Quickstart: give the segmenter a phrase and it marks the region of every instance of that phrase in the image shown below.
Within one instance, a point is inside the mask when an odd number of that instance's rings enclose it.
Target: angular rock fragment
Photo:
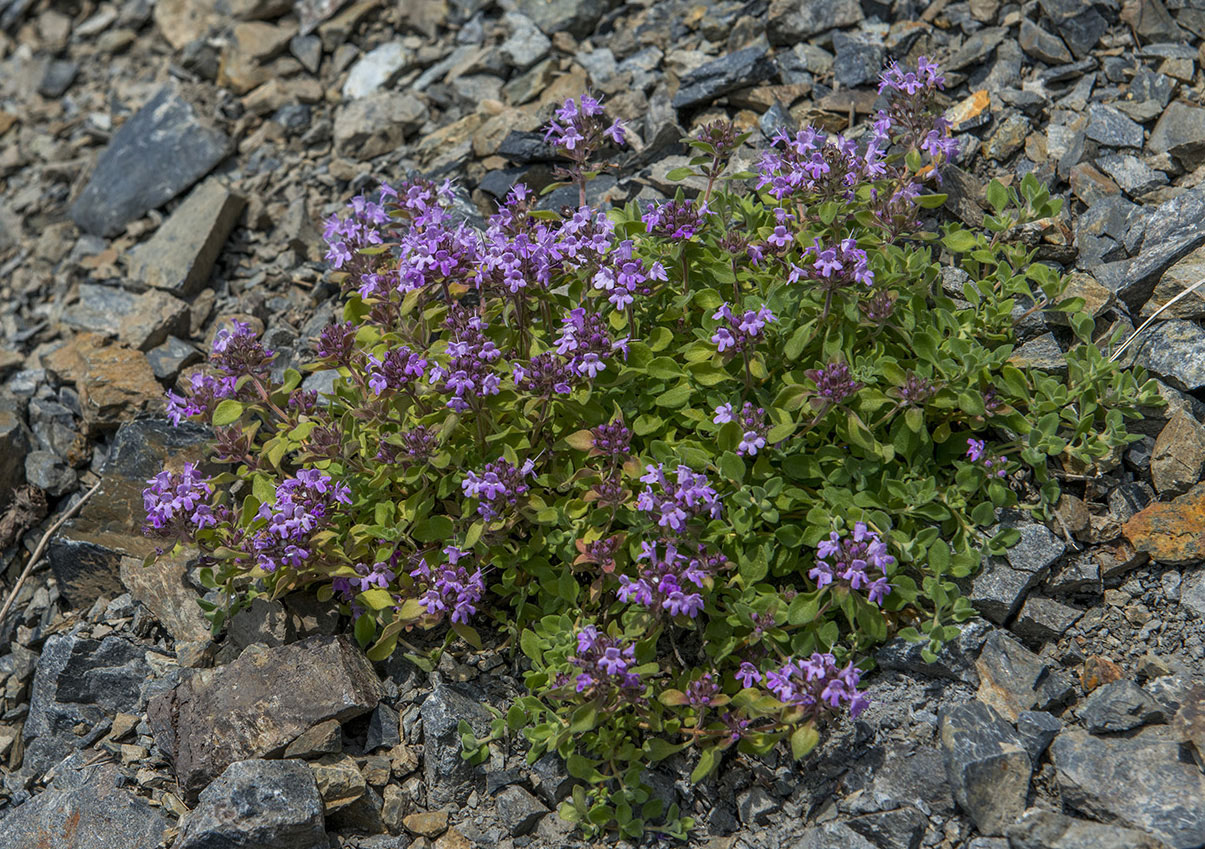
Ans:
[[[766,32],[771,44],[792,45],[813,35],[832,29],[851,26],[863,20],[863,10],[859,0],[772,0],[766,15]]]
[[[978,698],[1010,720],[1015,720],[1022,712],[1032,709],[1045,710],[1062,706],[1070,697],[1073,690],[1072,682],[1064,672],[1054,667],[1003,633],[998,631],[992,633],[985,642],[976,664],[980,679]]]
[[[291,760],[275,761],[251,759],[233,763],[200,794],[198,806],[181,820],[180,832],[173,849],[328,849],[328,842],[324,825],[322,802],[312,774],[305,764]]]
[[[1205,162],[1205,108],[1177,101],[1169,104],[1152,131],[1148,144],[1149,151],[1156,153],[1167,153],[1175,157],[1188,171]]]
[[[542,816],[548,813],[548,809],[528,791],[516,785],[510,785],[499,792],[495,798],[495,804],[501,824],[513,838],[527,834],[533,830]]]
[[[1150,835],[1134,829],[1075,818],[1051,811],[1031,808],[1012,826],[1007,829],[1010,849],[1167,849],[1167,844]]]
[[[382,697],[381,685],[365,656],[346,637],[317,637],[273,649],[249,648],[234,662],[218,669],[194,670],[175,689],[152,699],[148,709],[157,745],[172,759],[181,788],[193,799],[215,776],[235,761],[278,754],[310,727],[328,718],[343,721],[372,710]]]
[[[706,104],[722,95],[740,88],[757,84],[770,78],[774,72],[774,66],[764,47],[753,46],[739,50],[705,64],[692,71],[682,79],[679,89],[672,102],[675,109],[686,109]]]
[[[182,297],[192,296],[203,288],[226,240],[246,205],[244,199],[215,180],[206,181],[192,191],[148,241],[137,249],[131,264],[131,275],[147,285],[162,288]]]
[[[382,91],[341,106],[336,113],[334,124],[334,138],[336,153],[360,161],[368,160],[397,148],[407,136],[416,131],[427,117],[427,107],[410,93]]]
[[[199,117],[195,108],[173,83],[158,90],[143,107],[122,125],[98,160],[88,183],[69,210],[72,218],[84,232],[107,237],[121,232],[127,223],[174,198],[211,170],[229,151],[230,142],[226,135]]]
[[[1045,577],[1051,566],[1065,551],[1065,543],[1046,527],[1036,523],[1008,519],[1005,524],[1011,523],[1021,532],[1021,540],[1001,557],[990,555],[972,581],[970,600],[979,612],[992,621],[1000,623],[1012,616],[1019,608],[1029,590]]]
[[[161,410],[163,406],[163,391],[143,354],[125,345],[111,344],[97,334],[86,333],[78,335],[44,359],[46,368],[67,382],[74,383],[79,394],[85,424],[89,430],[105,431],[115,428],[122,422],[134,418],[137,414]]]
[[[956,804],[972,819],[981,834],[991,836],[1003,834],[1025,808],[1032,768],[1030,757],[1016,731],[991,708],[979,702],[970,702],[942,712],[939,721],[939,733],[946,759],[946,770]]]
[[[1205,465],[1205,428],[1188,412],[1181,410],[1164,426],[1155,442],[1150,462],[1151,478],[1155,490],[1162,496],[1183,494],[1201,480],[1201,473]]]
[[[490,725],[490,714],[483,706],[481,697],[468,691],[462,686],[438,682],[421,706],[424,740],[424,771],[429,801],[435,806],[463,802],[473,790],[475,781],[480,771],[460,757],[459,721],[466,720],[478,736],[484,736]]]

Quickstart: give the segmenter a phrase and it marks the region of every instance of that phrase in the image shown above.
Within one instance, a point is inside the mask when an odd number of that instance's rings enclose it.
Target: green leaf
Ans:
[[[941,207],[948,200],[948,195],[943,193],[937,193],[933,194],[921,195],[915,199],[915,203],[920,207],[929,209]]]
[[[681,383],[661,394],[654,399],[654,403],[658,406],[669,408],[675,408],[683,406],[690,398],[692,390],[688,383]]]
[[[746,467],[744,461],[734,453],[727,451],[720,456],[717,464],[720,471],[727,479],[737,482],[743,481],[746,471]]]
[[[658,379],[674,379],[682,376],[682,370],[678,362],[668,357],[659,357],[652,360],[646,367],[647,373],[652,377]]]
[[[683,166],[669,170],[664,178],[671,182],[679,182],[685,179],[696,175],[695,171],[692,167]]]
[[[432,542],[450,540],[454,527],[452,521],[444,516],[430,516],[415,525],[411,530],[411,537],[421,542]]]
[[[359,594],[358,599],[363,605],[378,612],[394,605],[393,597],[385,589],[375,588],[363,592]]]
[[[361,648],[367,648],[372,641],[376,631],[376,624],[372,616],[368,613],[364,613],[357,618],[354,628],[354,635]]]
[[[718,766],[720,759],[722,753],[716,745],[702,750],[700,754],[699,762],[690,774],[690,782],[697,783],[707,777]]]
[[[240,419],[244,408],[242,403],[233,399],[225,399],[220,402],[214,410],[212,417],[212,422],[215,427],[226,426],[232,424]]]
[[[790,743],[793,757],[797,760],[801,759],[811,752],[819,742],[819,734],[812,723],[809,722],[798,727],[790,736]]]
[[[986,190],[986,199],[998,215],[1009,205],[1009,191],[999,180],[993,179],[989,184]]]
[[[970,252],[980,245],[980,240],[977,235],[970,231],[959,228],[952,228],[942,241],[946,248],[952,253],[958,254]]]

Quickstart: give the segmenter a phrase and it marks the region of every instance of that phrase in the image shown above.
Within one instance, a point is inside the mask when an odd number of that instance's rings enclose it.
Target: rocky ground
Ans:
[[[272,347],[299,361],[336,306],[321,255],[320,222],[361,188],[411,172],[456,179],[465,216],[483,217],[514,182],[550,183],[549,152],[535,132],[556,102],[592,86],[634,131],[626,161],[591,186],[596,203],[660,197],[684,153],[679,137],[719,114],[761,134],[805,122],[858,136],[875,107],[877,73],[887,58],[935,57],[947,71],[949,115],[964,152],[945,177],[954,215],[979,222],[985,180],[1034,173],[1067,200],[1062,217],[1028,233],[1043,259],[1063,265],[1097,317],[1100,336],[1133,327],[1205,274],[1205,111],[1201,104],[1205,0],[934,0],[498,0],[104,0],[0,0],[0,570],[9,589],[48,526],[98,480],[101,489],[60,532],[0,626],[1,847],[153,848],[579,846],[552,811],[570,783],[555,758],[525,767],[522,750],[498,748],[480,768],[459,760],[457,720],[488,725],[484,702],[503,705],[518,685],[510,655],[447,653],[431,675],[398,658],[374,667],[346,640],[328,609],[299,597],[241,613],[222,642],[209,641],[187,559],[144,571],[139,490],[163,462],[200,457],[204,433],[162,421],[162,393],[197,363],[219,323],[236,316],[266,330]],[[650,777],[658,793],[698,819],[697,846],[1049,849],[1205,846],[1205,633],[1205,484],[1205,299],[1194,293],[1166,311],[1126,356],[1156,375],[1169,404],[1135,425],[1145,438],[1092,477],[1070,470],[1054,529],[1003,516],[1022,529],[1022,544],[987,564],[968,589],[981,614],[934,664],[898,641],[880,650],[867,714],[836,729],[802,768],[779,756],[732,759],[712,784],[692,789],[672,764]],[[1036,314],[1024,322],[1022,357],[1058,370],[1061,338]]]

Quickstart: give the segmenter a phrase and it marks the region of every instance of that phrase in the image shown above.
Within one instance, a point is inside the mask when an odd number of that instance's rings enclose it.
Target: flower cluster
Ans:
[[[762,336],[766,326],[777,319],[765,305],[756,310],[746,310],[739,316],[734,313],[726,302],[711,316],[714,320],[726,322],[716,328],[711,339],[721,353],[742,353],[753,345],[755,340]]]
[[[921,407],[937,393],[937,388],[929,379],[913,374],[909,374],[904,383],[894,390],[892,394],[896,395],[903,403],[914,406]]]
[[[705,559],[705,548],[695,557],[689,557],[682,553],[675,542],[662,540],[660,553],[656,543],[642,542],[637,561],[642,564],[637,578],[633,579],[626,575],[620,576],[617,596],[621,601],[630,602],[655,610],[664,610],[672,616],[684,615],[694,619],[704,607],[704,598],[698,590],[703,589],[713,564]]]
[[[632,433],[620,420],[615,420],[591,429],[592,443],[592,450],[600,455],[615,459],[627,457],[630,452]]]
[[[557,108],[545,134],[545,140],[571,154],[582,154],[583,159],[600,147],[605,138],[619,146],[624,145],[625,129],[618,119],[606,125],[600,99],[585,94],[576,99],[568,98]]]
[[[388,350],[381,360],[369,354],[365,359],[368,372],[367,383],[373,393],[379,396],[388,391],[395,391],[403,389],[424,376],[428,364],[428,360],[405,346]]]
[[[743,456],[755,456],[765,446],[769,427],[766,421],[764,408],[756,407],[750,402],[745,402],[739,414],[739,423],[741,431],[741,437],[737,447],[737,454]],[[737,420],[731,403],[725,403],[716,408],[712,421],[716,424],[723,424]]]
[[[458,305],[450,313],[445,323],[451,334],[446,349],[448,360],[447,365],[431,365],[428,382],[439,387],[439,391],[449,396],[446,406],[456,412],[469,411],[480,397],[497,394],[500,390],[501,379],[491,366],[503,354],[485,334],[488,322]],[[407,357],[407,365],[411,365],[414,354]]]
[[[763,675],[750,663],[743,663],[737,677],[747,687],[762,682],[781,702],[801,707],[814,714],[824,711],[846,707],[852,717],[857,717],[869,704],[867,697],[856,689],[861,679],[861,671],[851,663],[842,668],[838,666],[835,656],[830,653],[813,653],[810,658],[790,659],[781,667],[768,671]]]
[[[1002,478],[1007,475],[1007,460],[1001,456],[989,456],[986,450],[986,441],[968,438],[967,442],[968,446],[967,455],[971,462],[981,465],[993,477]]]
[[[654,514],[660,527],[676,532],[682,532],[691,518],[705,515],[711,518],[718,518],[723,511],[715,490],[708,481],[705,475],[696,473],[686,465],[678,465],[676,479],[667,478],[663,470],[663,464],[646,465],[646,474],[639,479],[648,486],[638,496],[636,504],[638,510]]]
[[[632,240],[623,240],[607,256],[606,264],[601,265],[593,277],[592,284],[595,289],[607,292],[607,299],[617,309],[625,309],[634,302],[636,295],[647,296],[653,292],[650,282],[668,280],[666,272],[659,260],[646,265],[644,261],[634,255]]]
[[[807,574],[822,589],[838,580],[855,590],[865,589],[869,600],[879,606],[892,589],[886,575],[887,569],[895,563],[895,558],[888,553],[887,545],[882,541],[877,533],[870,531],[864,522],[856,522],[851,536],[832,531],[828,540],[823,540],[818,544],[816,566]],[[877,578],[868,574],[869,568],[878,572]]]
[[[387,224],[389,219],[381,204],[370,201],[360,194],[347,204],[353,214],[342,220],[335,214],[326,220],[323,235],[328,247],[325,258],[335,270],[352,261],[355,252],[363,248],[381,244],[382,240],[378,227]]]
[[[210,361],[214,367],[232,376],[251,375],[261,374],[270,363],[274,356],[273,352],[266,350],[249,324],[233,319],[230,327],[224,327],[218,330],[213,341]]]
[[[574,681],[575,692],[582,693],[594,688],[604,689],[610,695],[618,695],[630,698],[638,697],[643,692],[643,684],[639,675],[630,671],[635,665],[635,648],[633,644],[601,632],[594,625],[588,625],[578,630],[576,652],[568,661],[580,670]]]
[[[768,188],[770,195],[779,200],[818,196],[823,199],[851,200],[854,188],[861,181],[881,176],[880,162],[883,153],[875,143],[860,154],[854,142],[839,135],[830,138],[810,125],[793,134],[780,129],[771,140],[771,147],[764,152],[757,166],[758,179],[756,188]]]
[[[868,287],[873,286],[874,274],[869,268],[867,253],[858,247],[855,238],[842,239],[835,247],[824,247],[817,237],[813,246],[806,248],[803,253],[805,257],[809,255],[813,258],[812,264],[805,268],[792,264],[788,280],[793,283],[805,277],[818,282],[826,289],[832,290],[856,283]]]
[[[804,373],[816,384],[817,392],[813,400],[814,405],[823,410],[831,406],[839,404],[851,397],[861,388],[861,384],[853,379],[847,364],[839,361],[834,361],[821,368],[808,370]]]
[[[485,590],[483,570],[479,567],[472,574],[459,562],[470,556],[470,552],[449,544],[443,551],[447,558],[446,563],[430,567],[425,558],[420,559],[418,566],[409,573],[421,593],[420,602],[427,613],[440,615],[449,614],[452,623],[466,624],[475,613]]]
[[[567,359],[568,370],[591,381],[606,368],[607,360],[618,351],[626,357],[628,350],[626,337],[618,340],[611,340],[606,320],[601,313],[588,312],[583,306],[570,311],[563,320],[556,344],[556,352]]]
[[[187,419],[195,417],[208,418],[221,400],[233,398],[237,395],[237,378],[233,376],[225,376],[217,377],[199,372],[194,372],[190,377],[186,396],[170,390],[167,393],[166,415],[173,424],[177,426]]]
[[[694,200],[670,200],[659,205],[653,202],[647,203],[645,215],[641,216],[647,232],[674,241],[685,241],[691,239],[704,225],[706,218],[711,212],[705,202],[696,206]]]
[[[438,443],[438,432],[433,428],[421,425],[398,434],[396,438],[400,444],[385,442],[380,444],[376,458],[385,462],[406,466],[424,463],[433,455]]]
[[[329,523],[339,504],[348,505],[352,504],[351,491],[346,484],[333,479],[329,474],[313,469],[299,469],[294,476],[276,486],[273,502],[261,503],[256,514],[256,519],[265,523],[252,533],[249,542],[256,555],[254,565],[271,574],[283,565],[296,569],[302,566],[311,555],[310,542],[312,535]]]
[[[163,537],[190,538],[196,530],[215,525],[216,521],[210,505],[213,489],[194,463],[186,463],[179,474],[164,470],[148,481],[148,486],[142,491],[148,529]]]
[[[491,521],[500,516],[506,507],[512,507],[518,503],[519,498],[530,489],[525,479],[533,473],[535,463],[529,458],[519,468],[504,459],[500,458],[486,465],[480,476],[472,471],[466,473],[461,485],[464,493],[467,497],[479,499],[477,510],[485,521]]]

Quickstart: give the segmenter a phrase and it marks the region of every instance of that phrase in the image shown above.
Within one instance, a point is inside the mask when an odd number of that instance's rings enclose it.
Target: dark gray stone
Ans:
[[[945,64],[946,68],[951,71],[960,71],[972,66],[977,66],[984,63],[1004,38],[1007,32],[1006,28],[998,27],[988,27],[972,34]]]
[[[863,19],[863,10],[859,0],[772,0],[766,15],[766,35],[773,45],[792,45],[811,36],[834,28],[852,26]]]
[[[1079,619],[1083,611],[1050,599],[1033,596],[1027,599],[1018,614],[1012,628],[1015,633],[1025,638],[1041,641],[1056,640]]]
[[[1168,176],[1163,172],[1152,168],[1140,159],[1130,154],[1115,154],[1100,157],[1096,163],[1128,196],[1137,197],[1168,183]]]
[[[1166,728],[1156,726],[1143,730],[1133,737],[1097,737],[1077,728],[1065,728],[1053,742],[1050,749],[1063,802],[1069,808],[1095,818],[1132,826],[1159,838],[1175,849],[1195,849],[1205,844],[1205,778],[1195,764],[1184,762],[1180,756],[1180,744],[1168,735]]]
[[[250,758],[280,755],[291,742],[318,723],[331,718],[343,722],[374,709],[382,696],[381,684],[366,657],[345,637],[313,637],[294,644],[268,649],[253,645],[229,665],[215,669],[193,670],[172,690],[153,698],[147,708],[157,746],[173,761],[178,782],[188,797],[194,798],[212,779],[232,763]]]
[[[1016,731],[990,707],[979,702],[970,702],[942,712],[939,721],[939,733],[946,760],[947,777],[956,803],[972,819],[980,833],[989,836],[1000,836],[1025,809],[1032,769],[1031,759]]]
[[[50,788],[17,807],[6,816],[0,829],[0,849],[136,849],[158,849],[170,824],[160,811],[124,787],[127,781],[114,764],[99,764],[84,768],[67,780],[56,779]]]
[[[1136,362],[1173,387],[1185,392],[1192,392],[1205,386],[1205,331],[1195,322],[1178,319],[1154,323],[1132,346],[1136,351]]]
[[[73,61],[62,59],[57,59],[49,62],[39,86],[39,93],[48,98],[55,99],[62,97],[75,80],[79,70],[79,65]]]
[[[1205,162],[1205,108],[1177,101],[1169,104],[1153,129],[1148,146],[1153,153],[1170,153],[1189,171]]]
[[[226,135],[199,118],[195,109],[173,83],[158,90],[144,106],[120,127],[99,159],[88,183],[69,211],[72,219],[85,232],[108,237],[121,232],[127,223],[174,198],[211,170],[228,153],[230,142]]]
[[[1164,721],[1163,709],[1153,697],[1128,679],[1121,679],[1104,685],[1093,691],[1079,711],[1079,717],[1090,733],[1116,732],[1127,731],[1147,724]]]
[[[1016,727],[1018,734],[1035,765],[1064,725],[1058,718],[1047,712],[1026,710],[1019,714],[1016,721]]]
[[[1060,37],[1047,32],[1038,25],[1026,19],[1022,19],[1019,40],[1022,50],[1029,55],[1049,65],[1058,65],[1071,62],[1074,58]]]
[[[399,744],[401,740],[398,712],[388,705],[382,702],[376,708],[371,715],[369,723],[365,745],[365,753],[370,753],[382,748],[391,748]]]
[[[1164,74],[1158,73],[1145,66],[1140,66],[1129,83],[1128,89],[1131,97],[1135,102],[1154,101],[1162,107],[1167,107],[1171,101],[1175,86],[1174,80]],[[1156,152],[1171,152],[1158,150],[1154,147],[1155,141],[1154,131],[1148,146]]]
[[[536,826],[541,818],[548,812],[548,808],[521,786],[512,784],[501,790],[495,797],[495,805],[499,819],[502,825],[512,837],[518,837],[530,833]]]
[[[763,826],[767,824],[771,815],[780,808],[779,802],[763,787],[756,785],[740,792],[737,796],[737,809],[741,822],[747,827]]]
[[[26,748],[23,770],[34,776],[41,775],[82,743],[74,730],[80,723],[91,729],[120,712],[133,713],[140,709],[143,686],[151,671],[145,659],[146,648],[117,636],[109,636],[99,641],[58,634],[48,637],[39,658],[30,696],[30,707],[23,733]]]
[[[932,746],[906,742],[892,742],[885,748],[882,765],[874,769],[872,783],[873,803],[884,808],[894,808],[898,806],[910,806],[945,818],[955,812],[954,803],[946,778],[944,753]]]
[[[25,474],[28,483],[41,489],[49,496],[58,497],[74,489],[78,480],[75,471],[54,453],[50,451],[32,451],[25,457]]]
[[[198,362],[203,358],[201,354],[191,343],[170,334],[166,341],[147,352],[147,357],[156,378],[172,383],[183,369]]]
[[[1114,107],[1099,103],[1091,103],[1088,108],[1089,123],[1086,132],[1087,137],[1104,145],[1114,147],[1142,148],[1144,141],[1144,135],[1142,126],[1128,118]]]
[[[1082,59],[1097,44],[1108,28],[1108,22],[1092,5],[1081,0],[1039,0],[1040,6],[1051,23],[1051,29],[1059,34],[1075,56]]]
[[[876,82],[882,68],[885,52],[881,42],[872,38],[859,36],[838,31],[833,34],[833,44],[835,52],[833,71],[836,79],[844,88],[856,88]]]
[[[482,737],[488,733],[492,717],[483,705],[481,696],[470,691],[465,687],[439,681],[421,706],[424,740],[424,770],[429,802],[433,806],[463,803],[471,793],[481,773],[479,768],[467,763],[460,755],[461,745],[458,727],[461,720],[467,721],[477,736]]]
[[[0,394],[0,509],[6,508],[15,491],[24,481],[25,468],[24,457],[30,449],[31,435],[23,420],[21,408],[12,396]]]
[[[924,836],[929,821],[922,812],[911,806],[868,814],[850,819],[847,824],[853,830],[881,849],[918,849]]]
[[[995,631],[987,638],[976,664],[980,679],[978,698],[998,711],[1009,720],[1015,720],[1022,712],[1033,709],[1044,710],[1054,709],[1066,703],[1074,693],[1073,683],[1064,671],[1052,665],[1000,631]]]
[[[1043,525],[1027,521],[1017,514],[1006,514],[1002,519],[1002,526],[1017,528],[1021,534],[1020,540],[1002,556],[988,556],[971,583],[970,600],[979,612],[993,622],[1002,623],[1016,613],[1029,590],[1044,578],[1051,566],[1065,551],[1065,543]]]
[[[573,781],[567,772],[564,761],[552,751],[540,757],[530,768],[533,779],[534,788],[539,796],[549,805],[555,805],[568,796],[572,789]]]
[[[519,11],[531,19],[543,31],[550,36],[565,30],[580,40],[592,32],[604,13],[616,4],[611,0],[517,0],[516,6]]]
[[[756,84],[770,78],[774,72],[774,65],[768,56],[766,47],[753,46],[734,52],[705,64],[689,73],[681,82],[679,89],[672,102],[675,109],[686,109],[707,104],[724,94],[739,88]]]
[[[1010,849],[1166,849],[1166,844],[1156,838],[1134,829],[1073,818],[1057,812],[1031,808],[1007,831]]]
[[[198,806],[181,820],[180,833],[173,849],[327,849],[328,842],[324,825],[323,806],[313,774],[303,762],[294,760],[263,760],[253,759],[231,763],[220,776],[201,792]]]
[[[549,142],[545,141],[543,133],[539,132],[525,132],[512,130],[499,145],[497,154],[517,164],[526,164],[557,161],[558,157],[554,148]]]

